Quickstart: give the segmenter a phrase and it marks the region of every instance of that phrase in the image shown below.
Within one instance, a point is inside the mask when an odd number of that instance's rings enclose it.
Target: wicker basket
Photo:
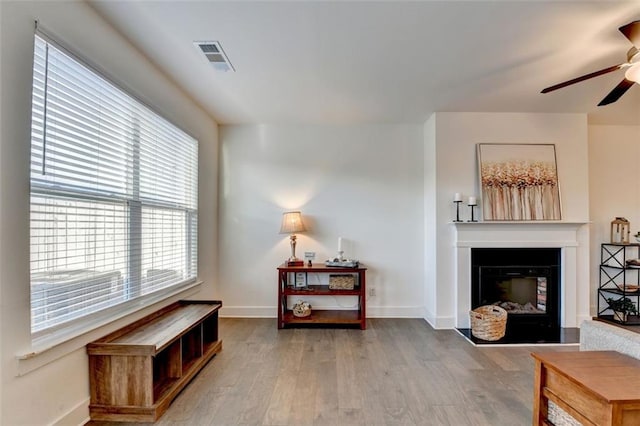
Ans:
[[[355,285],[355,276],[348,274],[341,275],[329,275],[329,289],[349,290],[353,290]]]
[[[299,301],[293,306],[292,311],[294,316],[297,317],[301,318],[308,317],[311,315],[311,305],[306,302],[300,301]]]
[[[482,306],[470,311],[470,315],[472,334],[477,338],[489,341],[493,341],[501,339],[505,334],[507,315],[507,311],[498,306],[492,305]]]
[[[556,426],[582,426],[582,423],[579,422],[565,411],[559,407],[552,401],[548,401],[548,409],[547,420],[551,421],[552,424]]]

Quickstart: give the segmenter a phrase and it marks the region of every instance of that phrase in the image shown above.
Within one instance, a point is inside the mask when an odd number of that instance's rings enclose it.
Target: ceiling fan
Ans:
[[[627,62],[616,65],[597,71],[542,89],[541,93],[547,93],[589,79],[615,71],[619,69],[626,68],[625,77],[598,105],[599,106],[610,104],[617,101],[634,83],[640,83],[640,21],[635,21],[619,28],[619,30],[633,45],[627,53]]]

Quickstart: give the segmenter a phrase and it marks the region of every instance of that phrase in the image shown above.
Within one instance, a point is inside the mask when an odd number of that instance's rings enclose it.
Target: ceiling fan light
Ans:
[[[633,65],[626,70],[625,74],[625,78],[630,81],[636,82],[636,83],[640,82],[640,63]]]

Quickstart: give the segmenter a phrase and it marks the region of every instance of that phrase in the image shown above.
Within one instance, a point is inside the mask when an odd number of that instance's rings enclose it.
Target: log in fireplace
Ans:
[[[559,332],[560,326],[560,248],[471,248],[472,308],[495,304],[501,306],[508,312],[506,338],[521,337],[529,334],[534,335]]]

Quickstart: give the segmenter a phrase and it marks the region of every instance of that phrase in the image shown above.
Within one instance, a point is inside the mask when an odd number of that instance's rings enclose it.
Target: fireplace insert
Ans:
[[[508,313],[506,335],[513,337],[547,330],[556,332],[560,327],[560,285],[559,281],[560,271],[560,248],[474,248],[471,252],[472,274],[472,308],[487,305],[497,305],[503,307]]]

